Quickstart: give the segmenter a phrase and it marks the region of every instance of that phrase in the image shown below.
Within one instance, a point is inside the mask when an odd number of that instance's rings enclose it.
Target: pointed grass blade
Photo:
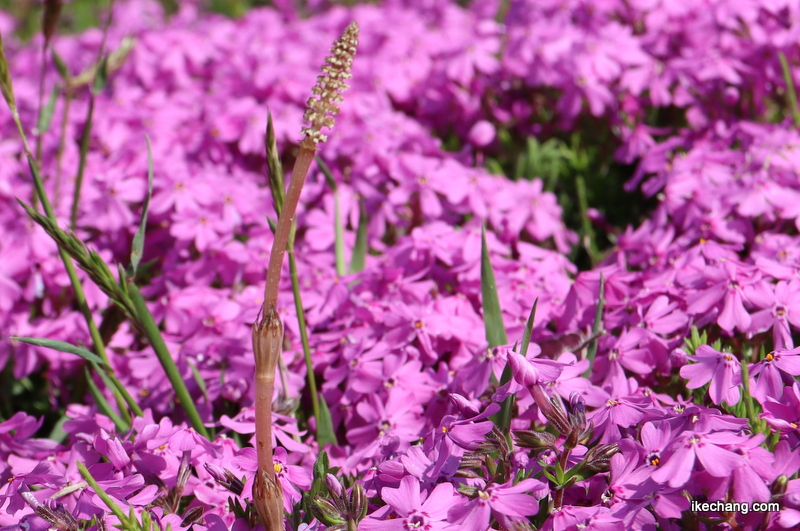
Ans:
[[[86,360],[95,363],[100,366],[106,365],[101,358],[87,349],[80,347],[61,341],[49,339],[24,337],[11,337],[11,339],[34,345],[53,349],[58,351],[77,355]]]
[[[131,253],[131,277],[135,278],[138,267],[142,257],[145,238],[145,234],[149,205],[153,189],[153,160],[150,139],[146,135],[146,139],[148,158],[148,190],[143,205],[141,220],[140,224],[134,236]]]

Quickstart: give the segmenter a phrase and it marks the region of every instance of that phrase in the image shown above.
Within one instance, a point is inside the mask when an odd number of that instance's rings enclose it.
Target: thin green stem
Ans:
[[[288,257],[292,287],[303,352],[307,371],[307,381],[312,401],[312,406],[314,418],[319,422],[320,416],[319,402],[313,365],[311,357],[307,328],[301,296],[297,266],[294,250],[294,230],[292,230],[288,251]]]
[[[589,361],[589,366],[583,375],[586,378],[590,378],[592,373],[594,359],[595,359],[598,347],[598,339],[601,334],[602,322],[602,318],[605,302],[604,294],[605,290],[605,280],[603,274],[600,274],[599,295],[597,309],[593,323],[592,334],[593,339],[590,343],[588,348],[587,357]]]
[[[128,282],[128,288],[131,299],[136,310],[137,316],[143,327],[146,336],[176,393],[177,398],[185,412],[194,429],[204,437],[208,439],[209,435],[195,406],[195,404],[175,363],[167,348],[162,336],[143,298],[136,285],[132,282]]]
[[[93,117],[95,101],[95,97],[94,93],[90,92],[90,97],[86,120],[81,137],[79,161],[75,184],[71,209],[70,222],[70,228],[73,232],[76,230],[78,211],[86,162],[91,134],[91,126]]]
[[[114,376],[104,344],[89,307],[74,265],[69,255],[62,247],[58,245],[58,251],[66,270],[75,294],[75,301],[78,309],[85,319],[95,351],[109,369],[109,376]],[[36,162],[31,152],[29,144],[16,107],[12,111],[12,116],[19,132],[33,178],[36,194],[41,202],[46,215],[51,221],[56,222],[56,217],[42,182]],[[112,389],[115,399],[124,419],[128,422],[131,420],[124,397],[118,392]],[[128,403],[131,407],[135,406],[135,402]]]

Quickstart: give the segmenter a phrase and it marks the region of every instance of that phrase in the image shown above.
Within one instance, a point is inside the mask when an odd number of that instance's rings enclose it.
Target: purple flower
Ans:
[[[700,345],[691,359],[695,364],[683,366],[680,370],[680,377],[688,379],[687,388],[694,389],[701,387],[710,381],[709,395],[715,404],[721,404],[723,400],[729,405],[734,405],[739,402],[740,394],[738,386],[741,382],[741,368],[739,362],[733,354],[719,352],[707,345]]]
[[[446,520],[448,511],[460,497],[455,492],[452,484],[448,483],[439,484],[428,494],[426,499],[422,502],[419,479],[411,476],[403,476],[399,488],[383,488],[380,494],[382,499],[400,516],[394,519],[380,520],[368,518],[359,523],[359,529],[366,531],[391,530],[405,531],[418,529],[422,531],[438,531],[456,528]]]
[[[478,490],[476,497],[465,503],[451,508],[448,514],[448,519],[459,524],[461,529],[469,531],[482,531],[487,530],[492,514],[506,527],[512,527],[503,522],[513,522],[515,518],[536,514],[539,509],[538,500],[549,494],[549,489],[546,484],[533,478],[523,480],[514,486],[511,481],[501,485],[492,485],[487,488]]]
[[[728,478],[743,461],[741,456],[722,447],[728,445],[736,445],[741,443],[741,438],[733,434],[723,432],[708,434],[702,434],[694,432],[687,432],[670,445],[668,455],[663,459],[660,467],[652,475],[653,480],[659,483],[666,483],[671,487],[680,487],[687,483],[694,469],[697,459],[711,476],[719,478]]]

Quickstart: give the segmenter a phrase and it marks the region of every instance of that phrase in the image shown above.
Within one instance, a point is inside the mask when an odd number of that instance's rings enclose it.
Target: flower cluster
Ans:
[[[62,226],[74,215],[73,232],[107,264],[129,264],[133,238],[148,196],[148,136],[155,170],[142,260],[135,278],[204,422],[217,430],[211,442],[190,426],[154,349],[83,270],[78,272],[114,374],[145,413],[120,431],[111,388],[75,355],[11,338],[28,336],[87,346],[93,343],[54,241],[18,207],[35,196],[22,142],[8,112],[0,118],[0,362],[15,381],[45,378],[47,401],[64,416],[63,437],[41,438],[42,420],[13,409],[0,425],[0,528],[76,530],[85,521],[99,529],[135,518],[167,529],[247,529],[258,521],[249,501],[256,470],[253,377],[250,330],[262,303],[274,219],[263,139],[270,110],[281,162],[291,162],[299,147],[298,126],[320,143],[337,113],[336,131],[318,153],[325,165],[314,166],[300,198],[292,242],[303,313],[298,315],[289,271],[282,276],[277,311],[286,331],[272,406],[275,479],[282,489],[287,529],[541,529],[792,529],[800,523],[800,235],[800,134],[789,110],[800,75],[800,8],[794,1],[746,2],[527,0],[470,2],[391,0],[344,9],[307,1],[313,15],[305,18],[287,1],[228,20],[186,1],[168,18],[152,0],[115,1],[109,29],[15,41],[11,17],[0,13],[0,29],[21,124],[38,145],[41,175]],[[652,199],[646,218],[609,233],[613,245],[593,267],[581,271],[574,251],[588,233],[570,225],[546,175],[496,176],[516,138],[556,136],[559,130],[601,131],[617,165],[630,165],[626,190]],[[330,412],[333,442],[319,443],[320,420],[310,415],[309,369]],[[690,501],[776,504],[774,512],[695,511]],[[50,120],[42,120],[39,80],[44,44],[57,52],[44,66],[43,94],[55,93]],[[319,79],[319,58],[345,27],[347,31]],[[491,333],[487,265],[500,309]],[[616,213],[586,210],[585,222],[599,228]],[[87,398],[89,386],[113,405],[106,411]],[[363,245],[362,265],[343,263]],[[353,62],[346,103],[338,96]],[[106,86],[89,83],[103,68]],[[310,363],[303,356],[306,325]]]

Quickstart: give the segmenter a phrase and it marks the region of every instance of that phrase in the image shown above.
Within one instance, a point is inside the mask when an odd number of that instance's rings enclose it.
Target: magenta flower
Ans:
[[[728,478],[743,461],[742,456],[722,447],[728,445],[737,445],[741,443],[741,438],[731,433],[722,432],[707,434],[689,432],[684,434],[670,446],[671,453],[663,460],[663,464],[652,475],[653,480],[659,483],[666,483],[671,487],[680,487],[687,483],[694,469],[696,460],[700,462],[705,469],[711,476],[719,478]]]
[[[472,531],[484,531],[488,528],[492,513],[505,528],[513,526],[502,524],[513,522],[515,518],[523,517],[535,514],[540,510],[538,500],[549,494],[549,489],[546,484],[530,477],[514,485],[510,482],[500,485],[492,485],[487,488],[478,490],[476,497],[465,503],[451,508],[448,514],[449,519],[459,524],[461,530]]]
[[[364,531],[393,530],[402,531],[418,529],[422,531],[438,531],[456,528],[447,521],[448,510],[461,498],[455,493],[452,483],[441,483],[433,489],[423,502],[421,496],[419,480],[412,476],[403,476],[399,488],[383,488],[380,494],[382,498],[400,516],[394,519],[380,520],[368,518],[359,523],[359,529]]]
[[[741,382],[741,368],[739,362],[733,354],[719,352],[707,345],[700,345],[690,360],[696,362],[691,365],[686,365],[680,369],[680,377],[688,379],[687,388],[696,389],[711,381],[711,385],[709,389],[709,395],[715,404],[721,404],[723,400],[729,405],[734,405],[738,403],[740,398],[740,392],[738,386]]]
[[[750,391],[761,403],[765,401],[767,397],[780,397],[784,386],[793,384],[796,376],[800,376],[800,347],[789,350],[776,350],[767,354],[765,358],[754,364],[750,369],[751,376],[756,377],[755,384]]]

